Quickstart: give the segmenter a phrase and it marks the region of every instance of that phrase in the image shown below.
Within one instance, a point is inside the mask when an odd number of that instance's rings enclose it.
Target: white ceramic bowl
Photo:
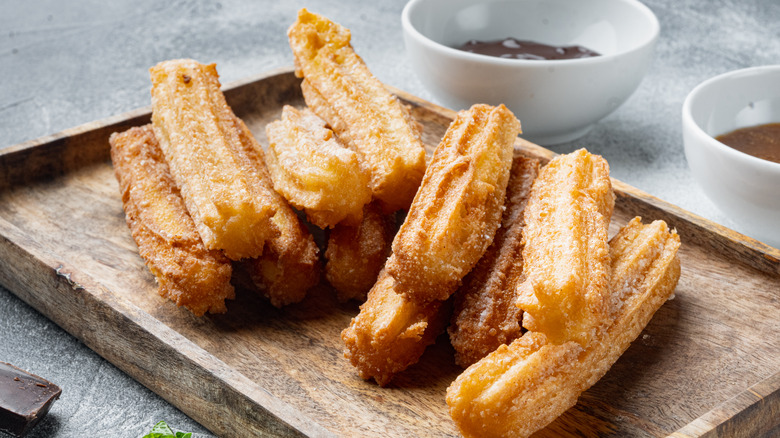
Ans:
[[[682,125],[685,154],[693,177],[716,206],[746,230],[746,234],[780,249],[780,164],[754,157],[729,147],[718,141],[714,137],[743,127],[780,122],[780,64],[733,71],[707,80],[692,90],[684,102],[682,112]]]
[[[587,133],[592,125],[618,108],[637,88],[650,65],[659,30],[658,20],[649,9],[635,0],[410,0],[401,14],[404,39],[411,66],[423,84],[441,104],[456,110],[467,108],[475,103],[504,104],[521,120],[524,138],[544,146],[573,140]],[[603,56],[566,60],[529,60],[505,59],[466,52],[454,48],[472,39],[484,41],[504,39],[508,37],[554,45],[580,45],[598,52]]]

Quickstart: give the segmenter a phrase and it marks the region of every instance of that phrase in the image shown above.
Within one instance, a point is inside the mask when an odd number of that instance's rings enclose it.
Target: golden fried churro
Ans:
[[[387,272],[397,280],[400,290],[419,302],[447,299],[457,288],[461,280],[477,262],[491,243],[501,220],[502,210],[513,154],[514,141],[520,132],[520,123],[504,105],[496,107],[478,104],[466,111],[460,111],[437,147],[407,216],[393,242],[393,253],[386,265]]]
[[[522,335],[521,326],[522,311],[516,306],[516,287],[522,280],[522,230],[525,224],[523,215],[531,187],[539,171],[539,160],[518,156],[514,158],[506,193],[506,198],[501,227],[497,230],[493,242],[474,268],[465,278],[462,285],[455,294],[452,322],[448,330],[451,342],[455,350],[456,363],[465,368],[493,351],[500,345],[509,343]]]
[[[608,292],[609,266],[608,227],[614,205],[614,199],[607,162],[602,158],[581,149],[572,153],[556,157],[545,166],[534,183],[525,213],[523,261],[526,280],[518,286],[519,306],[524,310],[523,325],[527,329],[544,333],[551,343],[562,343],[572,339],[584,346],[598,327],[604,323],[609,312]]]
[[[352,319],[350,326],[343,331],[341,336],[346,345],[345,355],[357,369],[360,376],[367,380],[372,378],[381,386],[386,386],[395,375],[418,361],[427,346],[433,343],[439,334],[443,333],[449,314],[449,302],[435,301],[421,305],[396,291],[395,279],[382,270],[376,283],[368,294],[367,301],[361,305],[359,314]]]
[[[371,190],[368,185],[368,177],[361,171],[356,153],[343,145],[325,125],[324,121],[307,109],[300,111],[290,106],[284,106],[281,119],[267,125],[266,132],[270,143],[266,155],[266,163],[276,191],[283,195],[292,205],[305,211],[310,222],[321,228],[330,228],[341,222],[347,225],[357,226],[362,220],[363,206],[371,200]]]
[[[306,296],[307,291],[318,283],[321,275],[321,267],[315,248],[294,246],[299,251],[284,251],[284,245],[268,245],[262,256],[244,261],[246,268],[254,284],[270,302],[274,307],[280,307],[302,301]]]
[[[394,215],[384,215],[376,202],[365,205],[363,219],[359,226],[350,226],[339,224],[330,231],[325,256],[327,263],[325,267],[326,277],[329,283],[336,289],[338,300],[343,302],[352,299],[365,301],[367,293],[377,280],[378,275],[383,267],[390,252],[390,248],[395,230],[395,220]]]
[[[318,249],[311,234],[296,213],[282,196],[273,190],[273,184],[265,163],[263,151],[241,119],[234,117],[233,122],[238,126],[240,151],[235,155],[240,158],[241,166],[253,174],[252,189],[274,212],[270,225],[274,231],[273,236],[267,240],[262,256],[247,261],[250,275],[255,284],[274,306],[278,307],[302,301],[308,290],[319,282],[321,271]]]
[[[672,295],[680,275],[680,265],[677,253],[680,243],[679,237],[674,231],[670,232],[662,220],[644,226],[636,217],[611,240],[610,249],[612,273],[608,295],[615,308],[604,329],[598,331],[584,347],[573,341],[556,344],[550,343],[542,333],[528,332],[508,346],[504,345],[463,372],[447,390],[447,401],[452,416],[464,437],[525,437],[544,427],[576,403],[580,394],[598,381],[617,360],[644,328],[661,305]]]
[[[227,104],[221,91],[215,64],[203,65],[191,60],[174,60],[162,62],[151,68],[153,113],[152,118],[155,132],[172,174],[207,249],[222,249],[228,257],[235,260],[260,256],[264,242],[274,234],[270,221],[274,211],[265,198],[253,190],[253,175],[240,165],[239,153],[242,124],[235,123],[235,116]]]
[[[308,108],[317,109],[313,111],[324,120],[325,120],[329,127],[337,134],[340,141],[346,146],[352,150],[357,150],[355,143],[350,136],[348,127],[344,121],[338,117],[338,115],[332,108],[325,97],[323,96],[304,78],[301,82],[301,89]],[[365,170],[364,173],[369,174]],[[366,164],[361,162],[364,166]]]
[[[369,176],[374,197],[382,201],[387,212],[409,207],[425,171],[425,154],[419,135],[419,127],[399,100],[391,95],[377,78],[373,76],[363,61],[354,51],[350,44],[350,31],[342,26],[316,14],[300,9],[297,20],[288,30],[289,42],[295,57],[296,75],[305,79],[304,96],[309,107],[329,124],[339,137],[346,140],[357,153],[362,167]]]
[[[230,283],[232,271],[230,261],[218,250],[206,250],[169,171],[151,125],[129,129],[121,133],[114,133],[110,138],[111,156],[116,177],[119,183],[127,222],[140,254],[155,277],[159,286],[158,293],[191,311],[199,317],[206,312],[223,314],[226,310],[225,299],[234,299],[234,290]]]

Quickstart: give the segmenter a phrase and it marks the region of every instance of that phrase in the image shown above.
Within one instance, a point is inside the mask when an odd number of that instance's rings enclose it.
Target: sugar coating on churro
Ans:
[[[351,320],[350,326],[340,334],[346,346],[345,355],[357,369],[359,375],[366,380],[373,378],[380,386],[386,386],[395,375],[417,362],[427,346],[433,343],[438,335],[444,331],[449,315],[447,302],[435,301],[421,305],[396,291],[396,281],[383,270],[376,283],[368,293],[367,301],[361,305],[359,314]]]
[[[245,127],[236,123],[236,118],[222,94],[215,65],[203,65],[191,60],[173,60],[162,62],[151,68],[153,113],[152,118],[155,133],[175,181],[206,248],[223,250],[233,260],[261,255],[265,241],[275,232],[269,223],[274,211],[265,201],[264,196],[253,189],[255,176],[242,164],[240,132]]]
[[[351,35],[348,29],[321,16],[301,8],[297,20],[288,30],[289,43],[295,57],[296,76],[304,78],[303,92],[308,106],[328,123],[341,139],[355,150],[364,170],[369,176],[374,197],[382,201],[387,212],[407,208],[415,193],[425,170],[425,154],[419,134],[420,126],[413,120],[405,106],[385,88],[383,84],[371,73],[363,61],[354,51],[350,43]]]
[[[539,171],[539,160],[516,156],[513,163],[507,188],[502,222],[491,245],[474,268],[465,278],[462,285],[455,293],[454,309],[451,323],[448,329],[451,342],[455,350],[456,363],[465,368],[493,351],[501,345],[510,343],[522,334],[521,322],[522,312],[516,305],[516,287],[524,278],[522,268],[522,231],[525,224],[524,213],[531,187]]]
[[[368,292],[377,280],[379,273],[382,269],[390,252],[391,245],[395,230],[395,220],[394,215],[384,215],[377,203],[373,202],[366,205],[364,209],[363,219],[358,226],[351,226],[338,223],[329,233],[325,257],[327,261],[325,268],[326,279],[336,290],[338,300],[343,302],[352,299],[364,301]]]
[[[266,154],[266,162],[275,190],[281,194],[294,206],[304,211],[310,222],[321,228],[331,228],[338,223],[356,226],[362,221],[363,206],[371,200],[371,190],[368,185],[368,178],[361,170],[356,153],[344,146],[320,118],[307,109],[301,110],[285,105],[280,119],[265,126],[269,144]]]
[[[234,298],[234,290],[230,282],[232,271],[231,262],[219,250],[206,250],[171,175],[151,126],[147,125],[111,135],[110,139],[112,164],[120,187],[127,223],[141,255],[157,281],[159,294],[192,311],[194,315],[201,316],[206,312],[223,314],[226,310],[225,300]]]
[[[234,123],[239,126],[240,152],[237,156],[241,158],[242,166],[253,174],[252,187],[255,194],[263,199],[263,203],[271,208],[274,213],[270,224],[273,234],[266,242],[263,254],[259,257],[247,260],[250,276],[255,284],[274,306],[278,307],[302,301],[309,289],[318,283],[321,275],[321,264],[319,258],[319,250],[309,230],[283,197],[273,189],[273,184],[265,162],[264,152],[251,133],[240,119],[235,118]]]
[[[500,224],[505,195],[514,149],[514,142],[520,131],[520,123],[506,107],[478,104],[465,111],[459,112],[437,147],[405,221],[393,241],[393,253],[385,267],[399,284],[400,290],[420,302],[446,299],[456,290],[461,280],[473,267],[491,243]]]
[[[584,346],[571,340],[560,344],[551,343],[541,332],[528,332],[510,344],[501,347],[463,372],[447,390],[447,401],[453,419],[465,437],[525,437],[546,426],[575,404],[580,394],[599,380],[638,336],[662,304],[672,296],[680,275],[680,262],[677,254],[680,244],[679,236],[660,220],[644,226],[638,218],[634,218],[610,241],[610,254],[612,273],[609,289],[610,300],[614,306],[613,311],[605,317],[605,323]]]
[[[608,293],[609,267],[608,227],[614,206],[615,195],[612,190],[608,164],[604,159],[581,149],[572,153],[555,157],[541,171],[532,188],[525,214],[523,261],[526,280],[518,286],[518,306],[524,310],[523,325],[527,329],[544,333],[551,343],[562,343],[572,340],[585,345],[610,312]]]

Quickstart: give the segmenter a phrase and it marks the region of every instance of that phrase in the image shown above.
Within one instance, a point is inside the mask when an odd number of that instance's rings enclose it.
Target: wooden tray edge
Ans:
[[[766,436],[780,427],[780,371],[751,387],[708,412],[669,436],[673,438],[688,438],[741,437],[755,437]]]

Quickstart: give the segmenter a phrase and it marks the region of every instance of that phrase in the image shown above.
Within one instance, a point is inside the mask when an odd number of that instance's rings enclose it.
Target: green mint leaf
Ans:
[[[148,434],[142,438],[191,438],[191,433],[186,434],[186,435],[181,432],[177,432],[174,436],[174,433],[165,421],[161,421],[156,424]]]

